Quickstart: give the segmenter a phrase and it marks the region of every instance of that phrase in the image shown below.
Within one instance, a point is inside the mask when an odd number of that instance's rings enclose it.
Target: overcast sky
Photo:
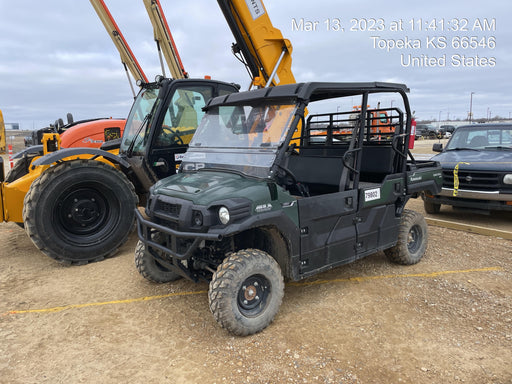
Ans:
[[[388,81],[404,83],[409,85],[411,106],[419,119],[465,119],[469,113],[471,93],[474,118],[499,115],[508,118],[512,113],[511,71],[512,67],[512,6],[509,0],[489,0],[485,2],[451,1],[420,1],[390,0],[386,2],[325,0],[303,1],[265,0],[265,5],[272,22],[293,44],[293,71],[297,81]],[[126,117],[133,99],[130,87],[116,49],[88,0],[28,0],[16,1],[0,0],[0,108],[7,123],[20,123],[22,129],[41,128],[71,112],[76,120],[95,117]],[[216,79],[240,83],[245,90],[250,79],[244,68],[231,54],[231,44],[234,40],[215,0],[160,0],[186,70],[193,78],[209,75]],[[107,5],[148,77],[152,79],[161,72],[150,22],[142,0],[105,0]]]

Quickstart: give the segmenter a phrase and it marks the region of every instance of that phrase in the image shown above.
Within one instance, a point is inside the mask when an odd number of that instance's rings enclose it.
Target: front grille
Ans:
[[[459,189],[475,190],[482,191],[499,190],[501,185],[500,182],[500,174],[490,172],[468,171],[464,171],[458,170]],[[454,175],[453,171],[444,170],[443,173],[443,187],[452,189],[454,186]]]
[[[175,218],[179,218],[180,213],[181,209],[181,205],[179,204],[175,204],[169,203],[159,200],[158,199],[155,209],[155,211],[159,211],[165,215],[170,216]]]

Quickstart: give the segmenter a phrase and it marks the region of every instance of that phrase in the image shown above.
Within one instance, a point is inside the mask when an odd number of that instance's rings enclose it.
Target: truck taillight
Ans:
[[[409,149],[413,149],[414,147],[415,136],[416,128],[416,121],[413,117],[411,120],[411,128],[408,147]]]

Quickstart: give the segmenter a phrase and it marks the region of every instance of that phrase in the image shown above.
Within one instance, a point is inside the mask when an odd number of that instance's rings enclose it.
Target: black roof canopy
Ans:
[[[376,82],[310,82],[306,83],[297,83],[278,86],[237,93],[233,93],[226,96],[221,96],[213,99],[208,103],[207,107],[216,106],[222,104],[240,104],[247,103],[249,104],[262,98],[280,100],[293,99],[297,100],[312,101],[331,98],[359,95],[364,93],[393,92],[397,92],[405,95],[409,90],[405,84],[394,83]]]

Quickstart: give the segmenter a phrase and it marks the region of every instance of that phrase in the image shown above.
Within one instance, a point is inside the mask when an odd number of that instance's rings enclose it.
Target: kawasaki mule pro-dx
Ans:
[[[145,217],[137,211],[139,241],[135,253],[135,263],[140,273],[151,282],[167,282],[183,277],[195,281],[209,281],[209,307],[220,325],[236,335],[249,335],[262,330],[272,321],[280,306],[284,290],[284,278],[296,281],[383,250],[390,260],[402,264],[415,264],[423,257],[427,244],[427,227],[421,214],[404,209],[406,202],[423,190],[438,191],[441,185],[441,172],[437,163],[408,160],[411,114],[404,85],[383,83],[301,83],[256,90],[214,98],[206,105],[206,113],[183,159],[181,172],[157,182],[150,190]],[[391,97],[395,105],[390,108],[369,108],[370,103],[378,106],[381,99],[391,104]],[[344,113],[340,106],[349,107]]]

